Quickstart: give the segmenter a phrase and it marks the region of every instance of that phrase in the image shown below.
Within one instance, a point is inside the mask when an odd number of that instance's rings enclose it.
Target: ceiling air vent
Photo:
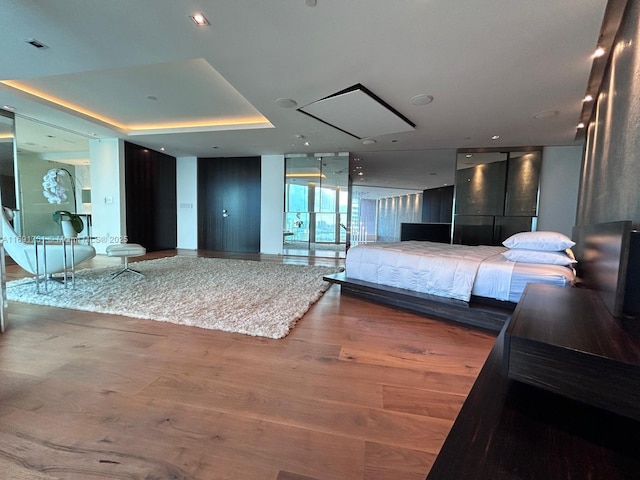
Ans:
[[[359,83],[353,86],[299,108],[296,110],[305,114],[358,139],[367,139],[381,135],[411,131],[415,129],[415,124]],[[372,139],[362,143],[376,143]]]
[[[26,40],[26,42],[35,47],[39,49],[45,49],[49,47],[35,39],[31,38],[30,38]]]

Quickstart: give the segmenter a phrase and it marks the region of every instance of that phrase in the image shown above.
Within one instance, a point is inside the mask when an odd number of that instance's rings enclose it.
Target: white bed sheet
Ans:
[[[437,244],[433,242],[406,241],[404,242],[361,244],[348,250],[346,261],[346,276],[350,278],[442,296],[467,300],[471,295],[518,303],[527,283],[540,283],[561,286],[571,285],[575,278],[575,271],[571,268],[553,265],[528,264],[508,261],[500,254],[508,248],[488,246],[472,247],[459,245]],[[460,280],[461,275],[452,273],[458,266],[448,263],[451,257],[458,256],[478,263],[474,269],[473,263],[464,264],[463,281]],[[434,252],[447,251],[446,258],[437,260],[438,268],[434,268],[431,264]],[[452,295],[450,282],[457,283],[456,292]],[[468,295],[464,290],[470,281]],[[437,273],[437,269],[445,269],[444,273]],[[445,287],[437,286],[441,281],[445,283]]]
[[[572,267],[568,267],[556,265],[531,264],[516,262],[513,269],[510,285],[510,291],[508,301],[516,303],[519,301],[522,294],[527,283],[538,283],[562,287],[573,285],[575,281],[576,273]],[[500,255],[501,259],[496,259],[499,261],[508,261]],[[476,295],[475,291],[472,295]]]

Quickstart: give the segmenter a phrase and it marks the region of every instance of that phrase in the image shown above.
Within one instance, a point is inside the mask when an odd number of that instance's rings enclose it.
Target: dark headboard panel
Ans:
[[[443,243],[451,243],[451,223],[401,223],[400,241],[407,241],[414,240],[419,241],[427,241]]]
[[[634,229],[630,234],[628,262],[627,269],[627,276],[625,289],[624,308],[624,315],[631,316],[640,319],[640,231]]]
[[[618,221],[585,226],[576,226],[573,230],[573,239],[576,243],[574,250],[578,262],[578,274],[585,286],[599,291],[607,307],[614,316],[618,317],[634,313],[625,311],[625,295],[629,273],[629,259],[631,227],[631,221]]]

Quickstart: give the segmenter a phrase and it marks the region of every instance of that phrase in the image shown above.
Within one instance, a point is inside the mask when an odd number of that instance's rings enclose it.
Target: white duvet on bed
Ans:
[[[575,272],[572,268],[556,265],[531,264],[508,261],[500,254],[508,249],[500,246],[467,246],[418,241],[404,241],[406,242],[362,244],[348,249],[346,260],[346,277],[409,290],[468,301],[472,295],[517,303],[527,283],[533,282],[559,286],[569,286],[574,282]]]
[[[507,248],[496,246],[470,246],[418,241],[404,241],[406,242],[362,244],[348,249],[346,260],[346,277],[445,297],[469,301],[480,266],[484,260],[501,254]],[[484,273],[486,277],[491,277],[492,288],[498,293],[500,297],[508,298],[511,273],[513,262],[503,262],[500,266]]]

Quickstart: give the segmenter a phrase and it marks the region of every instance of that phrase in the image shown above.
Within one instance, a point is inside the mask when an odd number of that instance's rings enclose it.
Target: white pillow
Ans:
[[[555,252],[520,249],[510,249],[501,254],[508,260],[515,262],[537,264],[558,265],[567,266],[578,263],[575,259],[570,256],[564,251]]]
[[[576,244],[570,238],[563,234],[558,232],[540,231],[532,232],[521,232],[513,235],[504,241],[503,245],[508,248],[513,248],[533,250],[544,251],[561,251],[574,246]]]

